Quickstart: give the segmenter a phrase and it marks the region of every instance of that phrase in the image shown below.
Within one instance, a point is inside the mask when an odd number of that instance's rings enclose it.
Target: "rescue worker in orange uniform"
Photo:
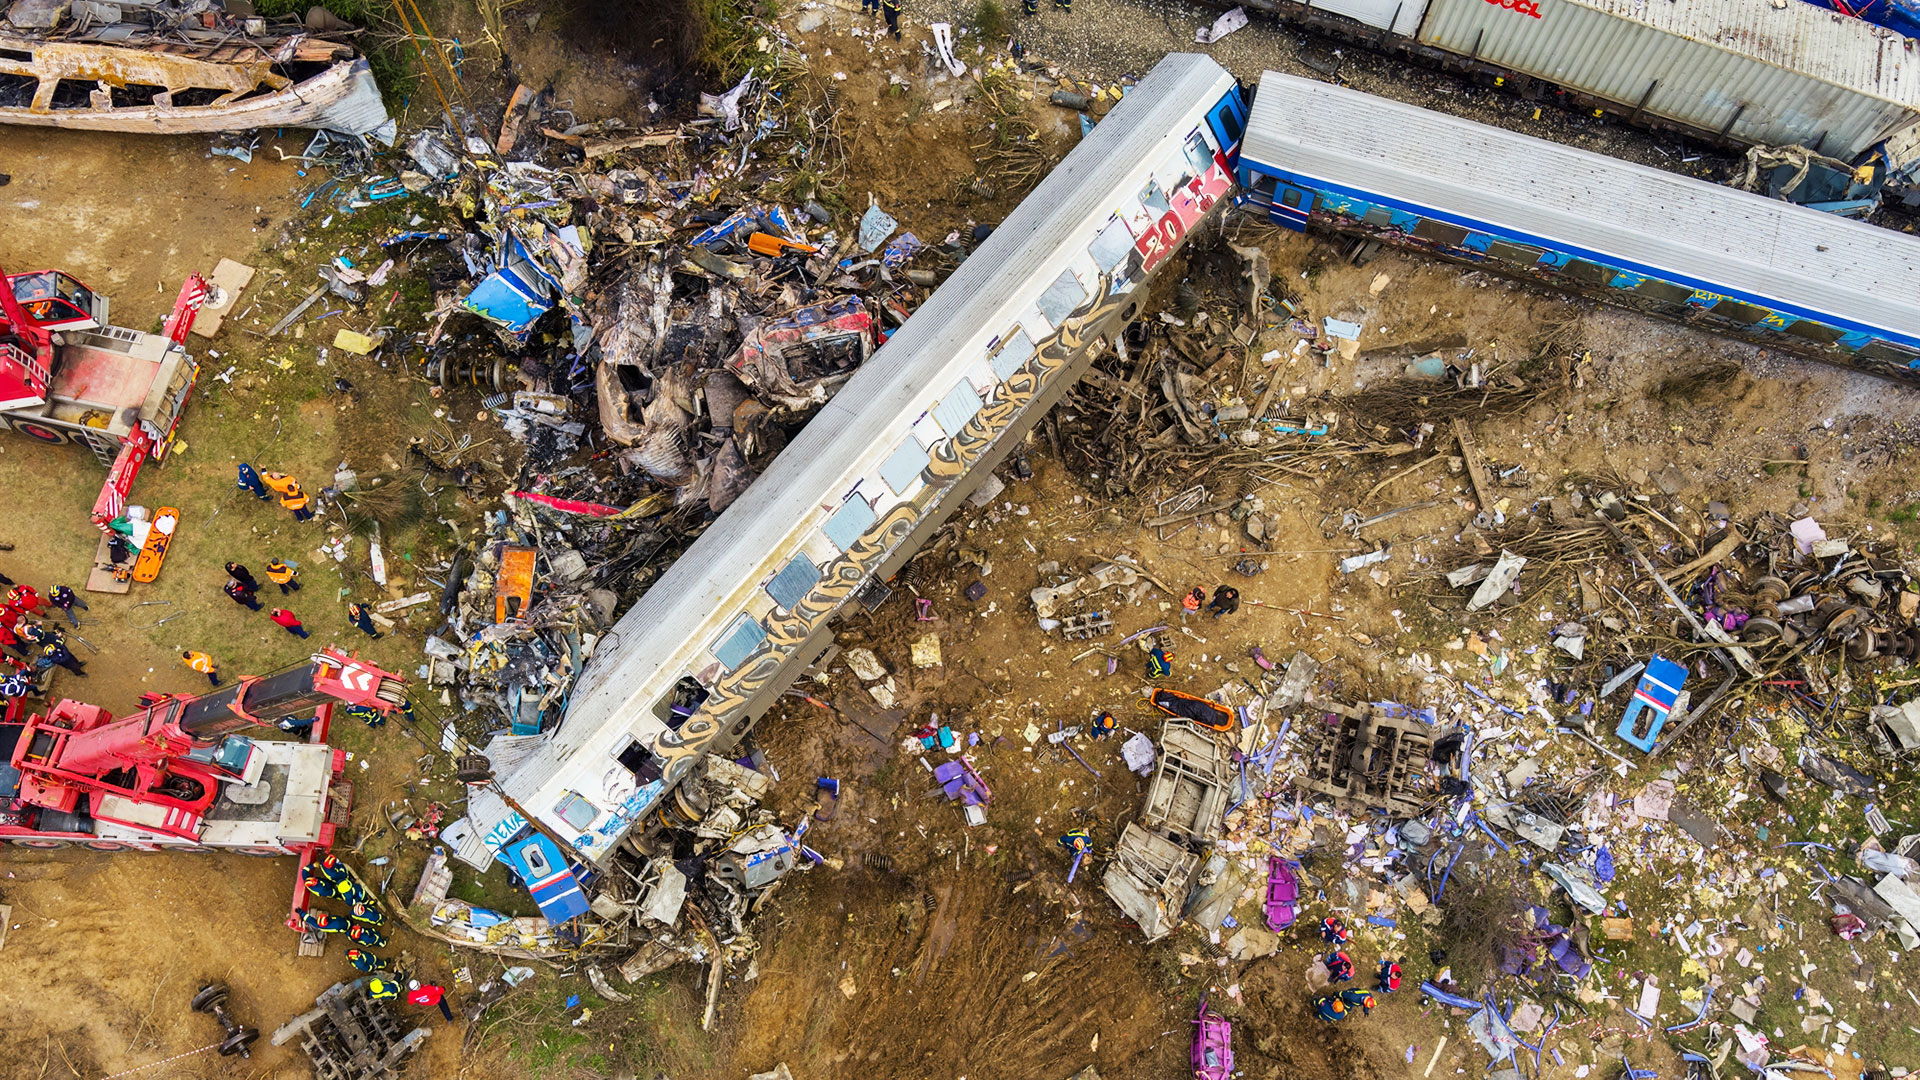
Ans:
[[[207,675],[212,686],[217,687],[221,684],[214,661],[207,653],[187,650],[182,653],[183,662],[194,671]]]
[[[287,595],[300,589],[297,569],[278,558],[274,558],[266,566],[264,571],[269,581],[279,586],[283,595]]]

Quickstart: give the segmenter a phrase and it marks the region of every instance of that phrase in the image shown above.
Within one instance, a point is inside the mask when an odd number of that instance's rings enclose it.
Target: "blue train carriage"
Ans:
[[[1328,84],[1268,72],[1254,97],[1237,171],[1241,205],[1284,227],[1356,233],[1827,362],[1913,382],[1920,378],[1920,241],[1905,234]]]

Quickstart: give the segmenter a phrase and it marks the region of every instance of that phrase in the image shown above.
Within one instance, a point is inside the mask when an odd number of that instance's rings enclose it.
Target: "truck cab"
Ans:
[[[55,269],[11,276],[9,282],[15,299],[35,325],[48,330],[86,330],[110,325],[108,298],[93,291],[71,275]]]

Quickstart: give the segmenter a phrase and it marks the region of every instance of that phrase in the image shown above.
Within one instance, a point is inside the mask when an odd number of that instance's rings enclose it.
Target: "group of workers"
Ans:
[[[0,699],[22,697],[42,692],[42,675],[57,666],[77,676],[86,677],[85,665],[68,646],[65,633],[46,618],[56,611],[63,613],[76,630],[81,622],[73,608],[88,609],[86,602],[67,585],[55,585],[44,595],[31,585],[18,583],[0,572],[0,588],[5,588],[4,604],[0,606],[0,647],[12,655],[0,654]]]
[[[290,511],[297,522],[304,522],[315,517],[311,504],[311,497],[306,494],[295,478],[288,474],[270,471],[261,473],[248,463],[243,462],[238,465],[237,486],[264,502],[276,497],[282,507]]]
[[[381,928],[385,918],[369,893],[337,855],[329,853],[308,864],[302,873],[302,884],[313,897],[340,901],[347,905],[348,915],[343,919],[308,905],[301,913],[296,928],[306,932],[344,934],[350,943],[344,956],[356,970],[369,975],[365,992],[372,1001],[391,1000],[400,997],[402,977],[385,968],[381,958],[369,951],[384,948],[389,940]],[[441,987],[416,980],[406,980],[408,1003],[422,1006],[437,1005],[447,1022],[454,1019]]]
[[[1375,995],[1397,992],[1402,982],[1402,970],[1398,961],[1383,957],[1376,972],[1375,987],[1371,990],[1359,987],[1332,989],[1311,999],[1315,1016],[1324,1021],[1339,1022],[1356,1009],[1368,1016],[1378,1003]],[[1321,921],[1319,929],[1324,942],[1335,947],[1323,960],[1330,982],[1335,985],[1353,980],[1355,970],[1353,962],[1344,949],[1350,938],[1350,932],[1339,917],[1330,915]]]

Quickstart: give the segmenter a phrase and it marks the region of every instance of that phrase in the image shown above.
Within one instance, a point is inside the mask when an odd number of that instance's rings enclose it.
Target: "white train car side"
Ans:
[[[1204,221],[1222,212],[1232,185],[1231,161],[1245,118],[1245,104],[1234,78],[1204,55],[1172,55],[1154,68],[859,371],[775,461],[606,635],[573,692],[564,717],[538,752],[501,778],[503,803],[490,815],[475,802],[473,834],[504,843],[528,815],[590,862],[604,862],[651,812],[699,819],[673,792],[713,753],[729,749],[826,646],[834,619],[866,584],[892,574],[1088,366],[1100,343],[1134,317],[1155,269]]]

